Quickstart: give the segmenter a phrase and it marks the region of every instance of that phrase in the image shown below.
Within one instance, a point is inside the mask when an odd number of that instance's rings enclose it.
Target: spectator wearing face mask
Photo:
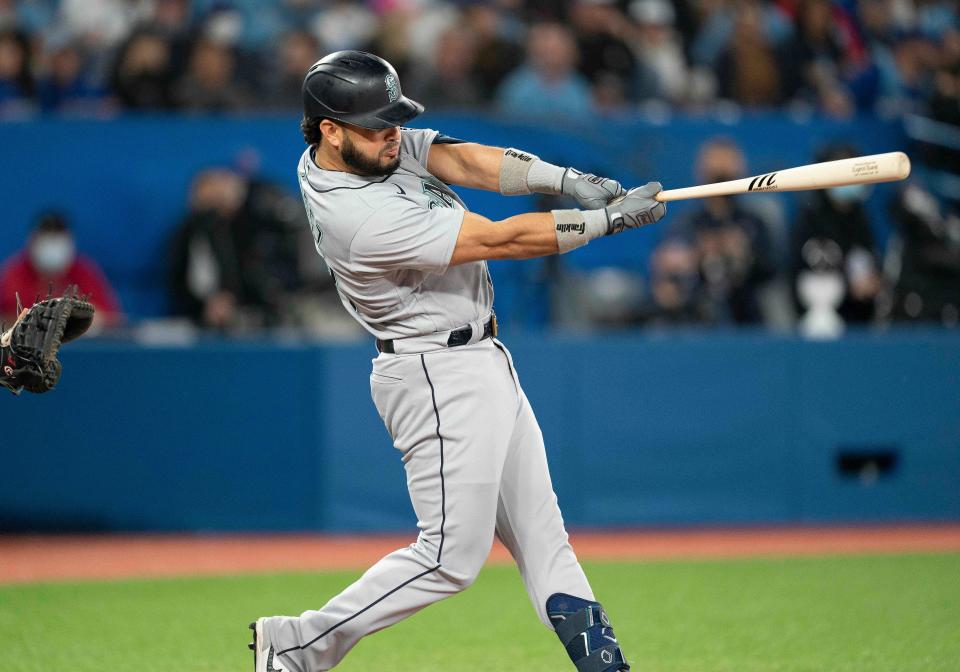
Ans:
[[[5,322],[10,323],[16,314],[16,296],[18,292],[24,305],[30,305],[38,296],[44,297],[51,293],[55,296],[61,296],[69,285],[77,285],[81,294],[88,294],[97,311],[94,324],[102,328],[116,326],[122,319],[121,308],[115,293],[99,266],[92,260],[77,253],[74,237],[64,216],[56,211],[42,214],[31,234],[25,248],[5,261],[0,269],[0,312]]]
[[[699,257],[696,250],[682,239],[672,238],[659,245],[651,256],[649,289],[641,310],[641,320],[646,326],[657,327],[702,324],[710,321],[711,315],[708,297],[700,274]]]
[[[134,109],[165,109],[172,106],[172,98],[171,89],[174,76],[174,55],[170,40],[161,32],[151,29],[144,29],[136,32],[119,48],[113,67],[111,79],[111,87],[120,105],[125,108]]]
[[[301,263],[300,254],[304,247],[303,232],[308,230],[297,199],[275,184],[231,169],[211,168],[197,173],[191,186],[188,210],[172,239],[170,276],[172,304],[176,313],[188,317],[200,328],[230,332],[247,331],[277,326],[291,320],[293,295],[306,286],[307,264],[315,268],[315,258]]]
[[[817,300],[816,296],[802,296],[801,287],[806,285],[813,274],[822,279],[835,278],[835,284],[842,287],[842,298],[835,310],[844,323],[864,323],[872,320],[875,314],[875,301],[881,289],[881,276],[868,214],[863,204],[870,192],[868,185],[852,185],[811,192],[797,214],[793,229],[792,248],[794,284],[801,313],[807,311]],[[817,161],[831,161],[857,156],[862,153],[849,145],[830,145],[818,154]],[[820,282],[816,286],[828,286]]]
[[[706,323],[739,325],[769,323],[772,319],[762,297],[775,275],[775,249],[771,234],[772,225],[759,213],[749,209],[735,197],[714,197],[700,200],[666,228],[664,241],[654,255],[658,260],[664,247],[674,251],[665,258],[679,259],[677,250],[686,249],[694,254],[699,274],[698,296],[687,297],[697,308],[688,314],[700,316]],[[698,182],[704,184],[733,180],[747,175],[746,161],[739,146],[731,139],[720,137],[705,142],[697,156],[696,171]],[[678,285],[693,291],[697,278],[688,273]]]

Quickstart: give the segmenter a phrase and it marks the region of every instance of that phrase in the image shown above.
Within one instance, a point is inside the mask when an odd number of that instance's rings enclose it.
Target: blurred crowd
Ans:
[[[175,231],[168,249],[170,302],[172,313],[185,318],[200,329],[230,333],[290,329],[316,336],[334,337],[353,334],[359,330],[340,304],[331,276],[315,250],[301,200],[279,186],[245,170],[226,166],[201,170],[193,179],[184,216]]]
[[[802,194],[788,216],[779,195],[703,199],[678,210],[664,225],[644,274],[611,267],[581,277],[560,258],[545,259],[531,285],[543,285],[537,303],[551,306],[542,321],[563,326],[763,325],[823,336],[837,335],[848,325],[920,322],[956,327],[960,321],[960,41],[957,0],[526,0],[369,0],[0,0],[0,121],[47,113],[110,116],[128,111],[297,112],[304,73],[321,55],[338,49],[363,48],[387,57],[397,68],[406,93],[432,109],[495,110],[510,116],[580,117],[600,113],[726,110],[760,108],[844,118],[863,113],[904,118],[908,136],[918,143],[910,154],[940,173],[936,181],[913,180],[893,190],[882,226],[873,220],[870,187],[845,187]],[[216,166],[197,173],[184,202],[184,215],[167,247],[170,311],[201,329],[235,332],[290,328],[320,336],[356,333],[309,235],[299,198],[241,166]],[[75,283],[93,296],[101,329],[125,325],[123,309],[102,270],[79,251],[67,213],[40,212],[22,249],[0,265],[0,317],[13,319],[18,291],[24,302]],[[693,169],[700,184],[752,175],[741,148],[730,138],[714,137],[702,145]],[[853,144],[825,144],[811,162],[861,155]],[[892,234],[882,247],[874,235],[890,226]],[[539,209],[571,206],[545,201]]]
[[[799,193],[796,207],[787,215],[782,194],[716,197],[694,201],[664,222],[645,273],[615,267],[587,270],[569,265],[564,258],[550,257],[525,265],[535,274],[522,284],[529,289],[546,325],[568,328],[762,327],[827,338],[838,336],[847,328],[911,323],[960,328],[960,215],[956,205],[937,198],[917,179],[887,191],[881,212],[893,228],[884,247],[877,242],[878,227],[867,201],[878,196],[868,184]],[[320,337],[351,337],[360,331],[340,302],[333,280],[314,248],[299,198],[240,165],[214,166],[196,173],[184,203],[184,213],[166,247],[169,315],[196,330],[236,334],[273,330]],[[26,302],[76,283],[97,306],[97,328],[123,327],[125,319],[115,291],[94,261],[80,253],[66,214],[50,210],[39,215],[22,249],[0,264],[0,314],[8,323],[15,315],[17,294]],[[695,175],[702,184],[735,179],[752,174],[741,148],[730,137],[716,136],[703,143],[696,158]],[[863,154],[856,146],[837,142],[824,145],[814,159],[827,162]],[[537,206],[539,210],[573,206],[552,196]]]
[[[826,338],[839,336],[847,327],[899,323],[933,324],[950,328],[960,327],[960,214],[955,205],[935,197],[919,180],[898,187],[885,205],[893,229],[883,249],[874,235],[879,228],[866,204],[874,189],[869,185],[852,185],[798,194],[799,203],[790,221],[786,221],[780,195],[758,195],[705,198],[665,223],[661,241],[653,251],[645,280],[622,269],[603,269],[590,284],[580,310],[601,326],[761,326]],[[739,146],[728,138],[716,137],[704,143],[697,158],[696,169],[700,183],[727,181],[752,174]],[[815,160],[836,160],[863,155],[857,147],[842,142],[823,145]]]
[[[956,0],[495,0],[371,0],[362,3],[337,0],[0,0],[0,117],[55,112],[102,115],[127,110],[241,111],[297,109],[302,75],[319,56],[338,49],[359,48],[377,52],[397,66],[407,94],[433,108],[497,108],[510,113],[572,115],[661,106],[696,110],[722,102],[753,108],[785,106],[844,118],[861,110],[889,114],[916,112],[953,124],[960,123],[960,33]]]

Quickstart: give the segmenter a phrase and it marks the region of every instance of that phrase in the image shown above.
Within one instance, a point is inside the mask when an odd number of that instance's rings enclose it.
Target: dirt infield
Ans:
[[[365,568],[387,553],[412,542],[413,536],[329,536],[325,535],[211,536],[118,535],[112,536],[0,536],[0,583],[190,575],[220,575],[262,572]],[[572,532],[571,540],[581,560],[635,560],[926,552],[960,552],[960,525],[906,526],[606,532]],[[499,563],[511,561],[506,549],[497,542],[491,553],[490,562]]]

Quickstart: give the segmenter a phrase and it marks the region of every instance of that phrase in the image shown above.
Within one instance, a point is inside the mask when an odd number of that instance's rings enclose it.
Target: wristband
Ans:
[[[511,148],[504,150],[500,172],[499,181],[500,193],[504,195],[524,195],[532,193],[540,193],[558,195],[562,193],[562,182],[566,169],[541,160],[535,155]]]
[[[586,244],[595,238],[607,235],[609,228],[609,224],[606,211],[602,209],[595,210],[555,210],[551,211],[555,221],[555,228],[558,246],[558,253],[563,254]]]

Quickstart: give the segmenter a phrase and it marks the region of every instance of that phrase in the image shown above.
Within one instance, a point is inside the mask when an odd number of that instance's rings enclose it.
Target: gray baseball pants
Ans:
[[[297,618],[271,619],[268,624],[272,641],[281,653],[278,661],[297,672],[314,672],[332,669],[362,637],[389,626],[432,603],[462,591],[475,580],[489,554],[496,534],[516,560],[527,591],[541,622],[553,629],[544,609],[548,596],[561,592],[591,600],[595,597],[570,545],[550,478],[541,430],[516,376],[509,351],[499,342],[489,338],[467,345],[415,354],[381,354],[374,360],[371,381],[372,398],[404,462],[408,487],[420,530],[416,543],[389,554],[318,611],[307,611]]]

